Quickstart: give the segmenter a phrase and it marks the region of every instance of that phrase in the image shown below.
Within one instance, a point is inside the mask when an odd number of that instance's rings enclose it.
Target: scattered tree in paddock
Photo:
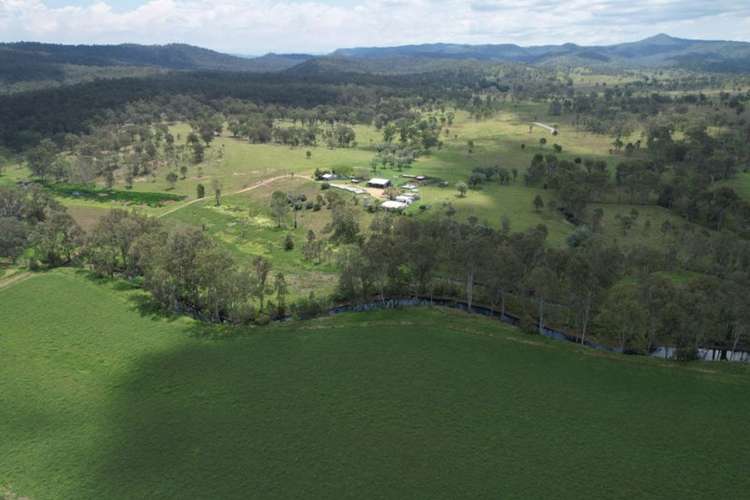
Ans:
[[[254,294],[259,299],[260,305],[260,310],[264,310],[264,300],[268,291],[268,276],[272,268],[270,261],[262,256],[257,256],[253,262],[253,267],[255,275],[255,289]]]
[[[176,183],[178,180],[178,175],[171,171],[166,175],[166,180],[169,184],[169,189],[173,190],[175,187]]]
[[[537,194],[534,199],[533,202],[534,207],[536,212],[540,212],[544,207],[544,202],[541,196],[542,195]]]
[[[277,227],[281,227],[289,211],[289,199],[286,193],[279,191],[274,191],[272,194],[270,204],[271,211],[277,223]]]
[[[284,247],[285,251],[290,251],[294,249],[295,245],[293,236],[289,233],[285,236],[284,241]]]
[[[213,179],[212,180],[212,188],[214,192],[215,202],[216,207],[221,205],[221,203],[222,185],[219,179],[215,178]]]

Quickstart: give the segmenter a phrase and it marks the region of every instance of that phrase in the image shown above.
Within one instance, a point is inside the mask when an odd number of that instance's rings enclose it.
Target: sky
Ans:
[[[516,43],[520,45],[556,44],[570,42],[582,44],[607,44],[638,40],[659,33],[688,38],[750,41],[750,0],[284,0],[280,1],[260,0],[0,0],[0,41],[34,41],[89,44],[122,43],[160,44],[176,42],[187,43],[235,54],[262,54],[268,52],[325,53],[341,47],[396,45],[437,42],[468,43]]]

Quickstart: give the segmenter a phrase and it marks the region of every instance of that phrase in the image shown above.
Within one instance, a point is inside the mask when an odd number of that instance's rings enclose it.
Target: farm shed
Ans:
[[[389,211],[399,211],[405,209],[408,205],[408,204],[398,201],[389,200],[384,202],[379,206],[382,208]]]
[[[368,181],[367,185],[371,187],[380,188],[384,189],[391,186],[391,182],[389,179],[379,178],[373,178]]]

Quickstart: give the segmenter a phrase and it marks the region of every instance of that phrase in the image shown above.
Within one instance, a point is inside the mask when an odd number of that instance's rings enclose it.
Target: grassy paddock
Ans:
[[[331,212],[326,208],[316,211],[306,209],[297,212],[297,229],[293,224],[293,213],[288,213],[280,227],[269,211],[270,202],[273,191],[306,195],[313,202],[321,191],[320,184],[301,177],[287,177],[270,183],[252,191],[224,197],[221,206],[216,207],[212,198],[170,213],[163,219],[170,223],[196,225],[204,227],[212,236],[235,255],[241,263],[249,265],[252,257],[260,255],[269,259],[273,266],[273,272],[283,272],[290,286],[290,294],[293,299],[313,292],[318,296],[330,294],[334,289],[337,280],[335,247],[325,254],[325,260],[319,264],[304,260],[302,249],[309,230],[313,230],[319,238],[325,238],[324,229],[331,221]],[[360,207],[353,208],[359,219],[361,228],[366,230],[373,216]],[[284,241],[287,235],[291,235],[294,242],[294,249],[284,250]]]
[[[610,154],[612,138],[576,130],[568,117],[551,117],[545,103],[507,102],[499,113],[490,119],[476,120],[459,110],[454,122],[441,137],[445,146],[419,159],[403,172],[392,169],[379,169],[374,175],[390,178],[403,185],[402,173],[430,176],[448,181],[449,187],[426,186],[421,189],[422,200],[408,210],[413,216],[421,213],[420,205],[430,206],[427,213],[443,210],[446,203],[452,204],[460,221],[472,216],[497,228],[505,214],[511,221],[512,230],[521,231],[543,224],[548,227],[550,244],[561,245],[575,228],[554,210],[534,210],[533,200],[539,193],[547,205],[557,196],[554,192],[524,185],[523,176],[534,154],[552,154],[554,142],[563,147],[560,157],[569,160],[580,156],[604,160],[612,167],[624,157]],[[105,190],[94,189],[89,197],[72,196],[68,186],[57,187],[62,200],[84,226],[91,227],[103,207],[119,207],[136,202],[144,213],[158,215],[170,211],[181,202],[168,199],[182,197],[188,202],[195,200],[197,184],[206,186],[206,197],[212,197],[212,180],[220,181],[227,210],[212,209],[209,202],[195,204],[168,216],[185,223],[204,224],[221,229],[221,239],[239,253],[272,255],[288,274],[299,274],[298,283],[311,282],[310,288],[330,285],[330,279],[304,270],[297,273],[292,265],[284,266],[283,262],[300,264],[298,252],[285,255],[279,243],[284,235],[267,227],[269,215],[267,199],[273,189],[288,190],[302,189],[299,184],[286,186],[287,179],[236,197],[230,195],[261,180],[294,173],[295,181],[306,182],[316,168],[326,170],[366,168],[375,154],[373,145],[382,141],[382,132],[370,126],[357,125],[357,147],[332,149],[324,147],[296,148],[275,144],[252,144],[225,133],[213,141],[208,153],[208,160],[199,166],[190,165],[185,179],[178,180],[173,191],[165,179],[168,169],[163,166],[154,177],[137,179],[132,190],[115,189],[116,196],[105,195]],[[684,225],[685,221],[656,206],[636,207],[641,214],[637,228],[624,235],[615,218],[616,214],[626,214],[634,207],[613,197],[604,207],[605,212],[604,229],[606,237],[628,244],[660,244],[660,226],[666,219],[676,226]],[[491,182],[461,198],[456,196],[455,183],[468,180],[474,167],[496,165],[518,170],[518,178],[508,187]],[[314,213],[301,212],[301,228],[319,231],[328,221],[328,212]],[[742,196],[750,197],[749,174],[741,174],[731,183]],[[0,182],[13,182],[22,177],[23,169],[8,168]],[[190,130],[186,124],[176,124],[171,131],[183,143]],[[554,136],[543,127],[529,125],[535,121],[557,125],[560,135]],[[240,213],[255,210],[256,222],[241,223]],[[303,231],[292,231],[296,242],[301,244],[304,238]],[[313,196],[318,188],[309,182],[304,189]],[[468,139],[474,140],[474,149],[470,154],[467,144]],[[362,215],[362,228],[367,228],[368,216]],[[546,147],[538,144],[542,137],[547,139]],[[641,227],[651,219],[651,229]],[[313,153],[309,160],[305,154],[308,149]],[[590,211],[601,205],[592,204]]]
[[[524,334],[492,320],[447,310],[414,309],[345,315],[260,328],[222,340],[211,340],[210,331],[187,319],[155,317],[138,292],[120,284],[96,283],[72,271],[58,270],[0,290],[0,354],[0,484],[30,498],[264,498],[335,497],[488,498],[509,497],[670,498],[745,497],[749,487],[750,434],[748,428],[750,373],[747,366],[708,364],[679,365],[650,359],[608,355]]]

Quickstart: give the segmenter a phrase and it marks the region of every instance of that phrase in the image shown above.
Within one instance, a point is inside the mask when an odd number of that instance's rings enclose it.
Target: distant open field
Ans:
[[[494,321],[447,310],[414,309],[344,315],[253,329],[215,338],[217,331],[182,317],[167,319],[152,315],[142,293],[121,283],[99,283],[71,270],[57,270],[0,289],[0,486],[34,499],[197,498],[338,498],[342,497],[425,498],[636,498],[745,498],[750,488],[749,367],[720,364],[681,365],[649,359],[608,355],[527,335]]]
[[[421,206],[429,207],[425,213],[443,211],[449,203],[456,211],[456,217],[463,220],[471,216],[494,227],[499,227],[503,216],[510,218],[512,231],[521,231],[543,224],[548,227],[550,244],[562,245],[575,228],[555,210],[535,210],[533,200],[539,194],[547,205],[556,196],[554,192],[524,185],[523,176],[534,154],[551,154],[555,143],[564,148],[558,156],[564,159],[589,158],[607,161],[611,169],[623,158],[610,152],[612,138],[580,131],[559,117],[549,116],[546,103],[507,102],[499,113],[490,119],[476,120],[464,112],[456,112],[455,121],[441,137],[445,146],[419,159],[403,172],[380,168],[373,175],[390,178],[398,185],[408,182],[401,174],[430,176],[448,182],[448,187],[422,186],[422,199],[408,210],[415,215],[422,213]],[[374,154],[374,145],[382,141],[382,133],[371,126],[357,125],[357,146],[352,148],[302,147],[296,148],[275,144],[250,144],[225,133],[212,142],[205,162],[189,167],[186,178],[178,180],[173,190],[165,179],[168,169],[161,168],[155,176],[137,179],[131,192],[124,189],[121,178],[115,187],[118,196],[103,195],[98,197],[66,196],[60,199],[85,228],[90,228],[105,209],[116,206],[138,206],[139,210],[154,215],[169,214],[167,220],[206,225],[221,232],[220,239],[238,253],[273,255],[280,268],[300,269],[299,248],[287,256],[276,252],[286,232],[269,228],[258,230],[270,217],[268,203],[272,190],[293,191],[298,188],[282,181],[237,197],[231,195],[266,179],[295,174],[295,183],[310,179],[315,169],[336,170],[368,169]],[[593,204],[605,210],[603,228],[606,238],[619,241],[659,243],[659,229],[665,220],[678,227],[686,222],[656,206],[632,206],[614,199],[603,205]],[[492,181],[460,198],[456,195],[455,184],[468,179],[474,167],[499,166],[518,171],[517,180],[505,187]],[[329,220],[328,212],[315,213],[302,211],[300,229],[293,231],[296,242],[301,243],[308,228],[319,232]],[[213,208],[211,200],[177,208],[195,201],[197,184],[203,184],[210,199],[213,179],[220,181],[225,207]],[[636,227],[624,235],[615,218],[616,214],[629,213],[634,207],[640,214]],[[162,196],[183,196],[183,201],[162,200],[159,206],[137,205],[141,196]],[[331,285],[316,269],[310,274],[303,273],[300,282],[308,280],[311,288]],[[14,182],[23,177],[23,169],[8,168],[0,182]],[[732,185],[750,198],[750,182],[745,182],[747,174],[741,174]],[[171,130],[179,142],[183,142],[190,130],[186,124],[175,124]],[[557,136],[532,122],[554,125],[560,130]],[[303,191],[314,197],[318,186],[308,181]],[[361,217],[363,230],[370,219],[363,213]],[[468,151],[467,140],[474,141],[473,152]],[[543,147],[539,142],[542,137],[548,141]],[[251,206],[255,212],[252,218],[248,211]],[[135,201],[115,200],[129,197]],[[305,158],[309,149],[312,158]]]

